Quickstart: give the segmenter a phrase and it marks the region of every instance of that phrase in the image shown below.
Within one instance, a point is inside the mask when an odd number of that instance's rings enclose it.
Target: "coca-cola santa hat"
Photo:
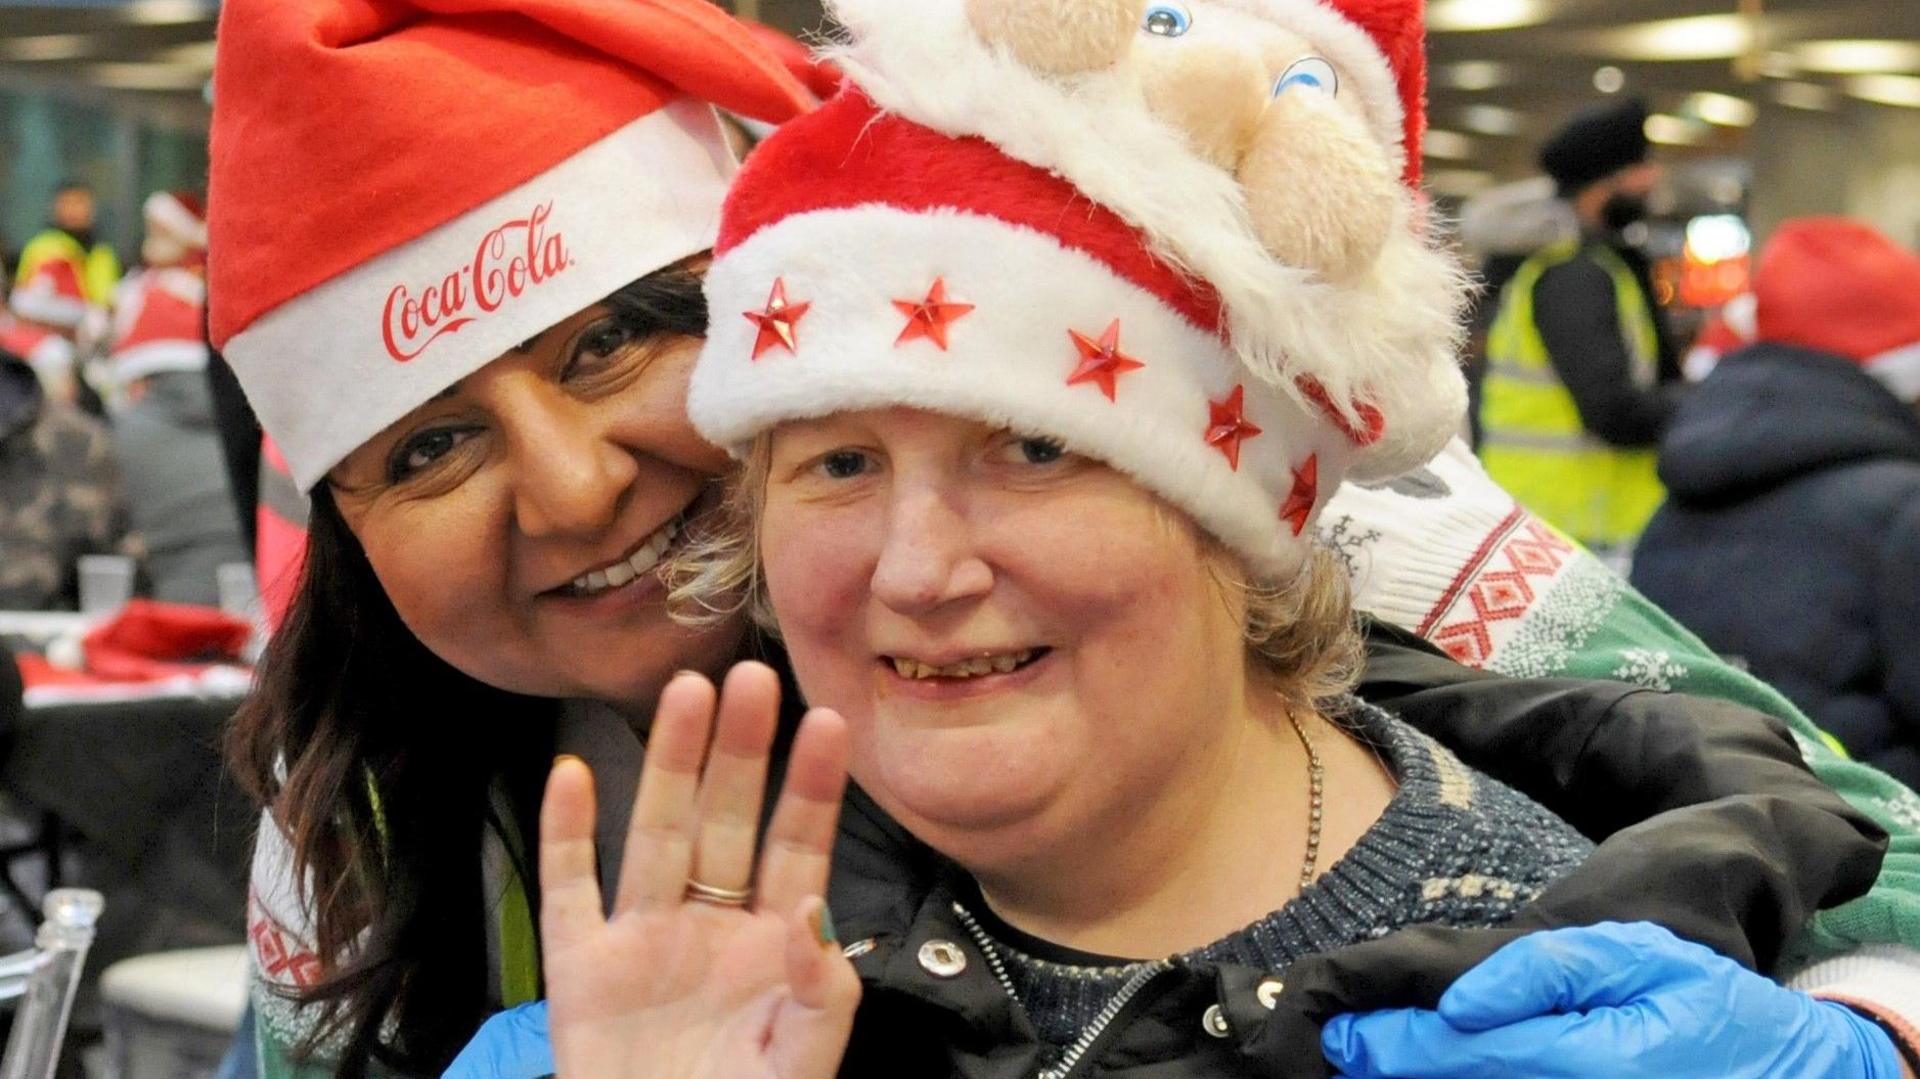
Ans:
[[[830,6],[852,38],[832,54],[853,84],[843,95],[764,142],[735,184],[707,284],[712,327],[691,387],[690,414],[705,436],[738,452],[780,421],[866,407],[913,405],[1050,435],[1130,473],[1271,574],[1290,574],[1310,547],[1309,523],[1344,477],[1387,477],[1425,462],[1460,428],[1465,390],[1455,359],[1465,290],[1456,264],[1427,233],[1416,194],[1424,65],[1418,0],[1221,0],[1180,4],[1129,0],[836,0]]]
[[[303,488],[314,486],[339,460],[410,410],[499,355],[640,277],[709,248],[735,162],[713,106],[772,123],[788,119],[815,101],[795,75],[730,17],[706,0],[231,0],[223,6],[215,75],[209,201],[211,331]]]

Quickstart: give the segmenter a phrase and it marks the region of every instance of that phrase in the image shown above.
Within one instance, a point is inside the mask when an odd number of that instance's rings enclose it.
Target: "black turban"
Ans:
[[[1585,110],[1571,120],[1547,142],[1541,152],[1540,163],[1545,172],[1554,179],[1562,196],[1572,196],[1599,181],[1647,160],[1651,147],[1645,131],[1648,115],[1647,105],[1637,99]]]

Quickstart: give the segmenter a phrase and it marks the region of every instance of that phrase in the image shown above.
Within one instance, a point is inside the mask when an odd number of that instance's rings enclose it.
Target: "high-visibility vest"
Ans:
[[[42,263],[55,260],[67,261],[73,265],[89,302],[102,307],[108,306],[121,277],[122,269],[116,253],[110,245],[102,242],[87,250],[71,235],[61,230],[49,228],[31,239],[21,253],[16,276],[16,287],[27,282]]]
[[[1615,252],[1570,241],[1542,251],[1526,262],[1503,291],[1499,313],[1490,330],[1480,412],[1483,434],[1480,456],[1488,472],[1532,512],[1592,547],[1617,548],[1632,545],[1665,498],[1654,449],[1623,449],[1609,444],[1586,431],[1572,394],[1557,375],[1535,317],[1535,287],[1546,272],[1584,254],[1595,259],[1613,280],[1621,333],[1632,360],[1631,375],[1637,385],[1650,390],[1659,378],[1659,335],[1651,305],[1632,269]]]

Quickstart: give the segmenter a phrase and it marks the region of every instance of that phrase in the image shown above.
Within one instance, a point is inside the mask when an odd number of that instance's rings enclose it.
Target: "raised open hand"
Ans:
[[[699,675],[680,675],[663,692],[650,735],[612,915],[604,917],[592,841],[595,812],[591,772],[578,760],[563,759],[552,770],[541,817],[542,930],[554,1057],[561,1079],[826,1079],[836,1073],[860,994],[858,979],[834,942],[823,898],[846,774],[847,730],[838,714],[818,709],[806,715],[793,745],[784,785],[754,873],[761,807],[781,692],[776,674],[764,665],[743,662],[728,675],[717,709],[714,686]]]

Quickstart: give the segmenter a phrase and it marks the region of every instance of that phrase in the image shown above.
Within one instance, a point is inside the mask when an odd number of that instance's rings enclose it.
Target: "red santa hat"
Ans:
[[[86,317],[89,307],[81,280],[79,267],[74,261],[54,257],[38,264],[26,280],[18,285],[9,298],[9,306],[19,317],[48,326],[69,330],[78,326]]]
[[[129,277],[116,293],[109,352],[110,368],[114,382],[123,385],[157,374],[204,371],[209,355],[204,336],[206,293],[205,281],[197,272],[178,266],[144,270]]]
[[[209,222],[211,330],[303,489],[390,423],[491,360],[632,281],[710,247],[734,161],[713,105],[768,122],[783,121],[814,102],[794,74],[726,14],[702,0],[232,0],[223,6],[216,65]]]
[[[164,266],[194,263],[202,260],[207,244],[207,224],[204,204],[198,196],[186,191],[159,191],[150,195],[142,208],[146,232],[142,249],[142,260],[149,266]]]
[[[706,436],[737,451],[781,421],[886,405],[920,407],[1053,436],[1138,478],[1264,570],[1283,577],[1298,567],[1312,541],[1307,525],[1344,477],[1387,477],[1426,461],[1460,426],[1465,392],[1455,359],[1463,289],[1455,263],[1424,237],[1411,187],[1402,187],[1390,235],[1368,271],[1337,283],[1275,257],[1252,226],[1239,180],[1147,108],[1127,64],[1062,80],[1041,75],[976,34],[964,0],[838,0],[831,9],[854,38],[834,53],[854,87],[763,143],[735,184],[707,285],[713,324],[691,387],[690,416]],[[1368,127],[1391,167],[1386,184],[1415,175],[1423,79],[1418,3],[1366,4],[1364,21],[1337,4],[1300,0],[1215,0],[1215,4],[1273,19],[1331,58],[1359,93]]]
[[[1904,400],[1920,400],[1920,258],[1861,221],[1838,217],[1811,217],[1784,222],[1761,254],[1754,281],[1758,335],[1761,340],[1791,345],[1854,360]]]

